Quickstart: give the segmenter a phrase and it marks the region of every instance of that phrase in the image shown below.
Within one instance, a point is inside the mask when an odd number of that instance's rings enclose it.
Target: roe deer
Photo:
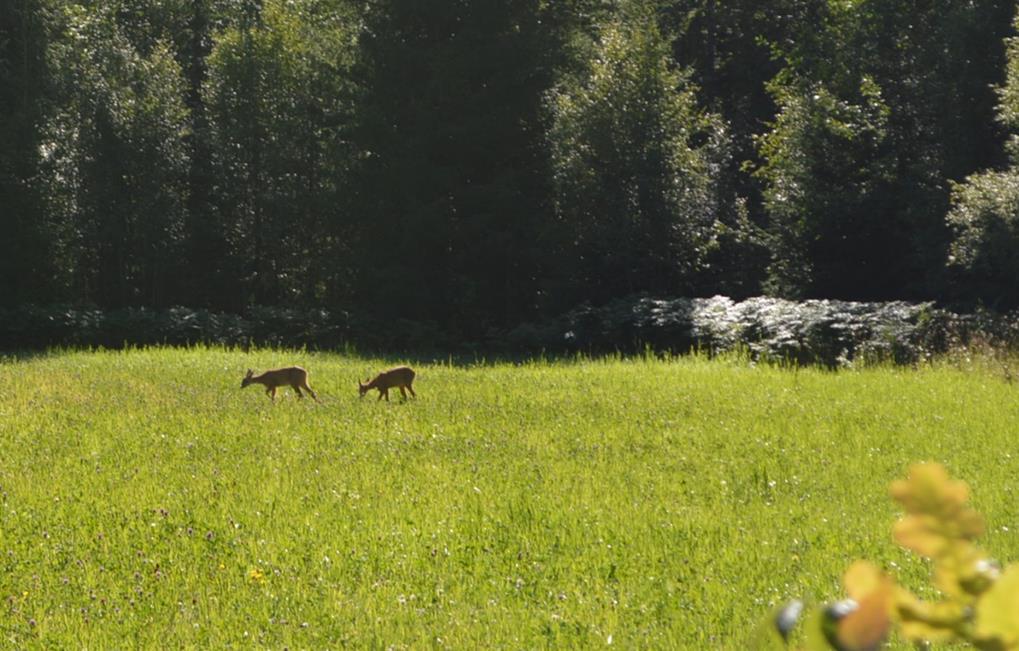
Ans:
[[[407,398],[405,389],[410,391],[411,395],[417,397],[411,385],[416,374],[410,367],[400,366],[379,373],[375,378],[359,384],[359,391],[362,398],[371,389],[378,389],[380,401],[383,397],[388,401],[388,390],[393,387],[398,387],[403,397]]]
[[[250,368],[242,381],[241,389],[253,383],[265,385],[267,394],[274,401],[278,387],[288,385],[292,387],[297,394],[298,398],[303,398],[301,388],[308,392],[316,402],[318,402],[316,394],[308,384],[308,372],[299,366],[289,367],[265,371],[256,377]]]

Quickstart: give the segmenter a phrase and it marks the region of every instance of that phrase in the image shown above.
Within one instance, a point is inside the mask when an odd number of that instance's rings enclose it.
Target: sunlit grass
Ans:
[[[973,487],[975,507],[989,519],[983,546],[1003,560],[1019,560],[1019,507],[1015,499],[1017,389],[991,368],[876,369],[836,373],[751,366],[742,361],[624,359],[467,365],[416,362],[418,400],[376,403],[375,392],[359,401],[356,382],[392,362],[303,352],[154,349],[141,351],[54,354],[0,364],[0,645],[65,648],[266,646],[274,648],[419,647],[742,648],[748,629],[774,604],[795,596],[821,600],[839,597],[839,575],[854,557],[873,559],[917,587],[927,584],[925,566],[891,542],[890,527],[897,515],[886,486],[916,460],[938,460]],[[244,370],[301,363],[324,404],[298,399],[282,388],[274,406],[259,386],[239,389]]]

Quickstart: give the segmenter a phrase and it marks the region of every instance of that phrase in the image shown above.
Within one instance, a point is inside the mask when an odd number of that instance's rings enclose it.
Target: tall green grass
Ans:
[[[0,646],[69,648],[265,646],[275,648],[536,648],[743,648],[748,630],[775,604],[792,597],[838,598],[840,574],[853,558],[864,557],[894,569],[908,586],[928,585],[924,564],[892,543],[889,529],[897,514],[886,489],[915,460],[937,460],[972,485],[975,507],[989,519],[983,546],[1001,559],[1019,559],[1018,391],[993,370],[943,364],[918,370],[883,368],[835,373],[750,366],[745,360],[711,361],[692,356],[663,361],[647,358],[463,365],[416,363],[418,399],[377,403],[374,393],[359,401],[356,383],[389,362],[337,355],[263,350],[249,353],[219,349],[150,349],[121,352],[71,352],[0,362]],[[239,389],[243,371],[296,363],[306,367],[322,405],[283,390],[273,405],[258,386]]]

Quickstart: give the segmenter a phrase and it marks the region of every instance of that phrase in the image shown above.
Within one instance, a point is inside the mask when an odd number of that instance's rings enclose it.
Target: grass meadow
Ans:
[[[817,601],[841,598],[840,574],[855,558],[871,558],[921,593],[928,583],[926,565],[892,543],[890,530],[897,514],[886,487],[916,460],[939,460],[972,487],[974,504],[989,524],[981,545],[1003,561],[1019,560],[1019,389],[988,365],[944,362],[920,369],[794,370],[697,357],[456,364],[415,360],[417,400],[382,402],[357,396],[356,380],[397,361],[334,354],[197,348],[55,353],[0,362],[0,646],[66,648],[598,648],[739,649],[772,606],[795,596]],[[303,364],[322,403],[298,400],[287,387],[272,405],[260,386],[239,389],[245,369]]]

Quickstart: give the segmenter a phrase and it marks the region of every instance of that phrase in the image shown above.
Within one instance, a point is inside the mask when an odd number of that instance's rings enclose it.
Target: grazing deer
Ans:
[[[377,389],[379,393],[378,401],[384,397],[389,402],[388,392],[390,388],[398,387],[404,399],[408,398],[405,389],[410,391],[411,395],[417,397],[411,385],[416,374],[410,367],[400,366],[379,373],[375,378],[359,384],[359,391],[361,399],[371,389]]]
[[[288,385],[292,387],[297,394],[298,398],[303,398],[301,388],[308,392],[316,402],[318,402],[316,394],[308,384],[308,372],[299,366],[269,370],[255,376],[249,368],[241,384],[242,389],[251,384],[256,383],[264,385],[269,396],[274,403],[277,387]]]

